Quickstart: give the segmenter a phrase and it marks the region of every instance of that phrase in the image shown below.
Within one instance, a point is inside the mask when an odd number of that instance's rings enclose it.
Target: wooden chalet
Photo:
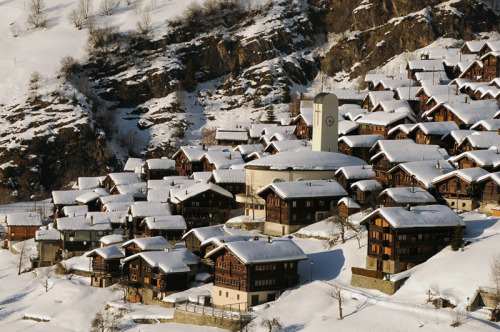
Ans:
[[[98,248],[86,254],[87,257],[92,258],[91,286],[104,288],[116,283],[121,272],[120,269],[121,266],[120,261],[124,256],[122,252],[115,246],[108,246],[110,247]]]
[[[481,80],[483,73],[483,63],[480,61],[474,61],[460,74],[459,78],[467,79],[471,80],[475,82],[481,81]]]
[[[220,170],[214,170],[208,180],[208,181],[217,185],[234,195],[245,193],[246,187],[245,169],[222,169]]]
[[[216,169],[226,169],[230,168],[230,166],[244,163],[244,160],[239,152],[231,151],[209,151],[204,154],[200,160],[200,162],[202,165],[202,171],[210,172]]]
[[[183,216],[188,224],[188,228],[211,225],[220,223],[226,221],[230,210],[236,205],[232,194],[228,191],[219,186],[212,183],[199,183],[192,186],[179,190],[171,200],[172,210],[173,214],[179,214]]]
[[[387,207],[405,207],[409,205],[411,206],[432,204],[436,204],[437,202],[435,198],[427,191],[419,187],[400,187],[396,188],[388,188],[381,192],[379,196],[379,201],[382,206]]]
[[[491,42],[487,42],[483,44],[478,52],[478,56],[481,58],[491,52],[500,52],[500,41],[495,41]]]
[[[374,180],[362,180],[356,182],[351,185],[351,189],[353,193],[356,202],[363,206],[367,206],[372,205],[378,200],[377,198],[379,194],[383,189],[383,187],[378,181]]]
[[[213,226],[194,228],[185,234],[182,239],[185,243],[188,250],[200,257],[204,257],[206,253],[204,248],[200,245],[207,240],[211,238],[222,237],[227,235],[223,230],[223,226],[216,225],[218,226]]]
[[[472,126],[471,127],[472,130],[481,131],[494,131],[498,133],[500,129],[500,119],[486,119],[488,120],[483,120],[479,121]]]
[[[500,166],[500,153],[495,150],[477,150],[473,151],[468,151],[450,159],[450,161],[458,165],[458,169],[476,168],[477,167],[481,168],[489,172],[493,171]]]
[[[442,136],[449,134],[453,130],[458,130],[459,128],[455,122],[451,121],[446,121],[442,122],[425,122],[417,124],[409,133],[410,138],[414,139],[417,144],[430,144],[437,145],[441,147],[445,147],[445,144],[442,140]]]
[[[337,170],[335,174],[337,182],[350,194],[352,194],[351,189],[351,185],[356,182],[362,180],[370,180],[376,174],[372,169],[372,165],[363,165],[359,166],[350,166],[342,167]]]
[[[366,96],[363,101],[363,108],[369,110],[367,111],[372,112],[375,107],[382,101],[387,100],[393,100],[394,95],[394,91],[370,91]]]
[[[494,146],[500,146],[500,135],[495,132],[475,132],[465,137],[460,143],[457,148],[456,153],[462,153],[470,151],[485,150],[490,148]]]
[[[129,185],[144,182],[139,173],[122,172],[120,173],[111,173],[107,175],[104,181],[104,185],[106,189],[108,189],[111,193],[117,186],[124,185]]]
[[[463,54],[478,54],[479,52],[486,42],[487,41],[468,41],[464,43],[460,49],[460,53]]]
[[[392,140],[406,140],[410,139],[409,133],[415,126],[415,124],[403,124],[397,126],[388,131],[387,139]]]
[[[385,207],[377,209],[362,220],[361,224],[366,226],[368,233],[368,239],[366,265],[366,270],[373,270],[389,274],[398,273],[409,269],[416,265],[424,262],[435,254],[449,243],[452,234],[457,225],[465,227],[463,222],[459,216],[447,206],[439,205],[425,205],[413,207]]]
[[[347,196],[346,190],[337,182],[333,180],[313,180],[309,181],[302,181],[280,182],[272,183],[258,191],[258,195],[265,200],[266,217],[265,234],[274,234],[285,235],[296,231],[300,228],[325,219],[333,214],[340,198]]]
[[[249,136],[247,128],[242,128],[224,129],[218,128],[216,132],[215,139],[218,145],[227,145],[235,147],[241,144],[247,144],[249,141]]]
[[[173,243],[180,242],[187,229],[187,226],[183,216],[179,215],[170,215],[172,216],[151,217],[147,217],[141,222],[141,226],[144,230],[144,237],[150,237],[161,236]]]
[[[471,211],[479,207],[479,202],[481,195],[480,188],[477,184],[478,179],[483,176],[490,173],[480,168],[468,168],[454,171],[435,178],[433,182],[440,199],[444,200],[449,206],[453,208],[467,211]]]
[[[146,181],[151,180],[158,179],[162,179],[167,176],[175,175],[177,174],[176,169],[176,164],[175,160],[165,159],[149,159],[143,164],[142,168],[144,175]]]
[[[292,287],[299,283],[298,266],[299,262],[308,258],[294,242],[287,239],[277,239],[271,241],[268,237],[268,241],[242,241],[230,242],[207,253],[206,258],[210,258],[214,263],[214,283],[212,289],[212,303],[214,307],[235,310],[246,311],[251,307],[270,301],[274,301],[286,288]]]
[[[20,212],[18,213],[11,213],[6,215],[5,220],[7,227],[7,238],[9,243],[13,243],[26,240],[35,237],[35,233],[43,224],[42,217],[39,213],[33,212]]]
[[[353,214],[357,213],[361,211],[361,207],[356,201],[349,197],[343,197],[338,201],[337,205],[338,215],[343,217],[347,217]]]
[[[207,151],[205,145],[201,146],[184,146],[179,149],[172,157],[173,160],[175,160],[175,167],[178,174],[184,176],[190,176],[194,172],[198,172],[203,171],[203,164],[199,161]]]
[[[409,187],[416,186],[434,193],[434,186],[431,182],[437,177],[455,170],[455,169],[447,160],[427,161],[416,161],[404,163],[401,163],[389,170],[389,176],[392,181],[392,185],[395,187]]]
[[[52,201],[54,205],[54,219],[57,219],[58,215],[63,215],[62,210],[65,206],[69,206],[78,205],[77,198],[81,197],[86,194],[95,194],[94,190],[62,190],[60,191],[52,191],[51,196],[52,194]]]
[[[299,139],[306,140],[312,140],[313,130],[313,113],[311,107],[310,111],[304,111],[295,118],[292,123],[295,124],[296,128],[294,132],[295,136]]]
[[[239,152],[246,163],[247,161],[248,163],[248,158],[252,153],[257,152],[261,152],[264,150],[264,146],[261,144],[246,144],[242,145],[239,145],[232,150],[235,152]]]
[[[166,217],[172,215],[169,204],[165,203],[151,202],[137,202],[130,206],[129,218],[129,222],[127,224],[127,232],[129,233],[129,237],[133,237],[135,235],[142,236],[144,233],[144,226],[140,226],[143,220],[148,217]]]
[[[154,236],[156,237],[137,238],[124,242],[122,246],[125,252],[125,256],[128,257],[142,252],[153,251],[164,251],[169,250],[172,248],[170,244],[165,237],[161,236]]]
[[[58,218],[55,222],[55,227],[61,233],[60,247],[62,251],[62,258],[65,259],[82,255],[87,251],[100,247],[100,240],[103,236],[111,234],[112,228],[109,219],[105,219],[96,221],[92,218],[88,219],[83,217],[66,217],[62,218]]]
[[[408,79],[414,79],[416,73],[423,72],[444,71],[444,65],[442,59],[435,59],[433,60],[414,60],[408,61],[406,68],[408,75]]]
[[[387,139],[388,132],[393,128],[399,125],[404,124],[409,124],[415,122],[411,115],[407,113],[403,112],[377,112],[373,113],[370,113],[358,119],[357,121],[360,126],[360,135],[381,135],[383,139]]]
[[[37,244],[37,250],[38,254],[37,257],[30,258],[31,262],[31,267],[34,268],[51,266],[55,265],[57,261],[61,259],[60,250],[60,244],[61,236],[59,231],[52,228],[46,227],[46,229],[40,229],[35,232],[35,241]]]
[[[480,212],[485,213],[491,215],[500,204],[500,172],[494,172],[496,173],[487,174],[479,178],[477,182],[480,189],[481,196],[480,197]]]
[[[472,134],[476,132],[475,130],[466,130],[460,129],[462,130],[455,130],[451,131],[448,135],[444,135],[442,139],[444,143],[446,151],[447,151],[450,156],[451,156],[462,153],[458,150],[458,148],[460,144],[467,136]]]
[[[338,139],[338,149],[339,153],[341,153],[352,156],[357,157],[365,161],[365,162],[369,162],[369,151],[377,141],[383,139],[382,135],[374,134],[376,135],[355,135],[343,136]]]

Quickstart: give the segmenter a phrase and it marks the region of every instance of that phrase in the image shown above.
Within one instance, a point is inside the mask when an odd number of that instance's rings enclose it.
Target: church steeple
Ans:
[[[339,102],[337,96],[331,93],[319,93],[314,99],[313,129],[312,148],[313,151],[321,151],[338,152],[338,108]]]

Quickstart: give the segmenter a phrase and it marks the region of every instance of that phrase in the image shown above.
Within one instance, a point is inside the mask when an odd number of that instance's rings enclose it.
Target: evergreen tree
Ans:
[[[194,64],[192,59],[189,59],[187,65],[185,76],[184,80],[183,85],[187,91],[193,91],[195,87],[195,71]]]
[[[450,244],[453,251],[457,251],[462,245],[463,241],[462,232],[462,228],[460,224],[457,224],[457,225],[452,236]]]
[[[290,103],[291,101],[291,93],[289,85],[285,85],[282,97],[282,102],[285,103]]]

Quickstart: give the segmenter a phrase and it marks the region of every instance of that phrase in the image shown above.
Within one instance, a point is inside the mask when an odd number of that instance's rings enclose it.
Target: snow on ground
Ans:
[[[467,297],[472,297],[479,286],[492,286],[489,275],[489,265],[494,254],[500,252],[500,219],[489,217],[476,213],[463,213],[463,217],[467,228],[464,239],[471,242],[461,251],[454,252],[449,248],[444,249],[426,262],[410,270],[409,277],[398,292],[390,296],[377,291],[350,286],[351,267],[364,267],[366,256],[366,230],[363,235],[359,249],[357,240],[348,231],[346,243],[339,242],[329,249],[325,249],[325,241],[312,238],[293,237],[293,241],[303,249],[309,258],[299,264],[300,285],[285,291],[276,301],[256,307],[252,324],[252,332],[267,331],[260,324],[264,318],[277,318],[284,327],[284,331],[411,331],[491,331],[500,329],[500,325],[488,321],[488,310],[475,311],[465,316],[463,325],[456,328],[451,327],[451,309],[436,309],[427,302],[427,291],[432,287],[432,297],[446,297],[462,311],[467,304]],[[0,330],[17,331],[29,328],[35,331],[86,331],[96,313],[107,305],[113,308],[123,308],[123,317],[119,320],[124,331],[223,331],[213,328],[165,323],[148,325],[135,323],[133,319],[143,318],[158,319],[169,319],[173,313],[173,309],[121,302],[120,295],[111,288],[103,289],[90,287],[88,278],[73,276],[70,281],[65,277],[51,274],[48,293],[44,290],[41,280],[52,268],[39,268],[37,277],[32,271],[17,276],[17,268],[9,263],[19,257],[6,250],[0,251]],[[342,287],[344,320],[338,320],[338,303],[328,294],[334,285]],[[191,299],[207,292],[210,286],[206,285],[170,296]],[[319,223],[309,227],[316,232],[330,233],[331,224]],[[36,322],[32,320],[22,320],[23,315],[48,319],[50,322]],[[357,224],[363,216],[359,214],[351,219]]]

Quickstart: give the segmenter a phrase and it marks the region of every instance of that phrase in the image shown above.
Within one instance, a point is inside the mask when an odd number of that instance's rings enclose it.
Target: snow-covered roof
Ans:
[[[213,164],[216,169],[226,169],[235,164],[243,164],[244,162],[240,152],[236,151],[227,151],[229,152],[221,151],[209,151],[204,154],[204,158],[206,158],[210,164]]]
[[[401,112],[397,112],[392,113],[386,112],[380,112],[368,113],[355,121],[361,124],[369,124],[383,126],[387,126],[400,120],[407,118],[413,121],[414,120],[409,113]]]
[[[206,255],[207,258],[222,249],[225,248],[231,252],[245,265],[272,262],[303,260],[307,259],[307,257],[300,247],[296,245],[293,241],[286,239],[275,239],[269,242],[267,241],[240,241],[227,243],[213,250]]]
[[[448,155],[445,149],[440,148],[433,145],[415,144],[407,148],[402,146],[400,149],[396,148],[390,149],[386,149],[374,155],[371,159],[372,162],[380,157],[385,156],[389,162],[393,164],[400,163],[416,161],[427,161],[432,160],[436,161],[438,160],[447,159]],[[406,140],[396,140],[396,142],[401,142]]]
[[[123,170],[126,172],[135,172],[136,169],[140,169],[142,166],[144,162],[142,159],[138,158],[128,158],[127,162],[126,162]]]
[[[166,203],[150,202],[139,201],[141,202],[137,202],[130,207],[130,213],[133,218],[140,217],[170,216],[171,214],[170,206]]]
[[[402,124],[398,125],[388,131],[388,135],[390,135],[395,132],[399,130],[400,130],[408,135],[411,131],[416,125],[417,124]]]
[[[303,150],[311,150],[312,148],[312,144],[310,141],[302,140],[286,140],[284,141],[274,141],[272,142],[266,147],[265,151],[268,152],[273,148],[278,152],[292,151]]]
[[[376,84],[376,86],[380,84],[384,89],[385,90],[389,90],[394,91],[399,87],[408,87],[410,84],[410,82],[406,80],[401,80],[385,79],[381,79],[383,80],[379,80]]]
[[[211,173],[216,184],[225,183],[240,183],[244,184],[246,180],[245,175],[246,173],[244,169],[231,169],[227,170],[224,169],[220,170],[215,170]]]
[[[383,188],[381,184],[378,181],[374,180],[362,180],[356,182],[351,185],[351,188],[359,188],[362,192],[369,191],[382,190]]]
[[[223,226],[221,225],[217,225],[215,226],[201,227],[192,229],[185,234],[181,239],[185,239],[189,234],[193,234],[200,242],[202,242],[209,238],[215,237],[222,236],[226,235],[223,230]]]
[[[437,105],[445,103],[465,103],[467,97],[467,101],[469,99],[468,95],[465,95],[460,93],[458,94],[453,94],[435,95],[431,96],[428,100],[426,104],[429,104],[433,102]]]
[[[193,172],[192,177],[194,180],[198,182],[202,182],[207,183],[210,178],[212,174],[212,172]]]
[[[335,94],[339,100],[353,100],[360,101],[364,100],[364,99],[369,92],[368,90],[351,89],[339,88],[334,88],[329,91],[329,92]]]
[[[356,147],[357,148],[370,148],[378,141],[383,139],[382,135],[375,134],[375,135],[369,134],[371,135],[349,135],[343,136],[338,139],[339,142],[344,142],[349,146],[352,148]]]
[[[247,241],[254,238],[254,236],[229,235],[224,235],[222,236],[218,236],[209,238],[203,241],[200,245],[201,247],[206,246],[206,245],[211,243],[217,246],[221,246],[225,243],[233,242],[238,241]]]
[[[338,153],[317,151],[299,150],[301,151],[288,151],[265,157],[247,163],[245,168],[261,168],[273,170],[336,170],[341,167],[356,165],[362,165],[366,164],[364,161],[358,158]]]
[[[412,132],[416,132],[417,128],[421,130],[424,134],[429,135],[438,135],[442,136],[447,134],[454,130],[458,130],[459,128],[457,124],[453,121],[445,121],[441,122],[422,122],[417,124],[412,130]]]
[[[453,171],[443,175],[439,176],[434,179],[433,184],[436,184],[448,178],[456,176],[462,178],[462,179],[472,183],[473,182],[477,182],[479,178],[490,173],[481,168],[468,168],[466,169],[461,169]]]
[[[117,244],[126,242],[128,239],[126,236],[117,234],[112,234],[108,235],[101,237],[99,241],[103,244],[108,246],[109,245]]]
[[[182,257],[172,252],[158,251],[151,251],[149,252],[142,252],[128,257],[123,261],[127,262],[135,259],[140,257],[145,260],[147,264],[154,268],[158,268],[166,274],[175,273],[183,273],[191,271],[187,264],[183,261]]]
[[[290,126],[279,126],[273,127],[275,126],[269,127],[265,127],[263,131],[264,133],[264,135],[271,135],[277,133],[293,133],[296,127],[297,126],[292,125]]]
[[[265,147],[261,144],[241,144],[243,145],[239,145],[234,148],[233,151],[238,151],[240,152],[242,156],[246,156],[254,152],[258,151],[262,151],[264,148]]]
[[[420,81],[432,80],[433,81],[437,84],[441,83],[440,82],[448,80],[448,77],[445,71],[437,71],[431,72],[433,71],[429,72],[417,72],[415,75],[415,80]]]
[[[416,96],[421,87],[419,86],[417,87],[400,87],[396,89],[396,97],[401,100],[410,100],[415,101],[420,99]]]
[[[431,72],[434,71],[443,71],[444,69],[443,60],[441,59],[436,59],[432,60],[412,60],[408,61],[407,67],[411,70],[419,70]]]
[[[136,238],[128,241],[123,244],[122,247],[127,247],[134,244],[144,251],[162,251],[166,249],[170,249],[171,247],[170,243],[162,236],[156,236],[154,237],[140,238]]]
[[[87,193],[94,193],[94,191],[92,190],[62,190],[60,191],[52,191],[52,195],[53,203],[56,205],[72,205],[76,204],[76,199],[80,196]]]
[[[152,189],[148,190],[147,195],[147,201],[150,202],[155,202],[164,203],[168,202],[168,201],[170,197],[170,187],[166,187],[164,188],[160,188]]]
[[[492,146],[496,146],[500,145],[500,135],[497,134],[497,132],[480,131],[478,132],[474,132],[466,137],[461,143],[462,144],[468,141],[473,148],[478,149],[487,149]]]
[[[458,162],[462,158],[466,157],[473,160],[482,167],[495,167],[500,164],[500,154],[495,151],[491,150],[475,150],[471,151],[467,151],[457,156],[450,158],[450,161],[454,162]]]
[[[392,173],[396,168],[401,168],[407,173],[411,176],[414,176],[417,181],[422,183],[427,188],[433,188],[434,186],[432,183],[435,178],[442,175],[450,172],[454,170],[452,166],[448,161],[444,160],[440,160],[436,161],[416,161],[404,163],[399,164],[389,171]],[[439,164],[439,167],[436,166]]]
[[[494,100],[492,104],[489,100],[483,100],[481,101],[472,101],[468,103],[449,103],[442,104],[442,106],[448,109],[454,114],[463,122],[467,125],[472,125],[479,121],[487,119],[492,119],[499,110],[498,104]],[[438,108],[441,105],[436,105],[432,110],[429,110],[429,115],[433,113],[433,110]]]
[[[213,191],[221,195],[225,196],[229,198],[233,198],[233,196],[230,192],[215,184],[211,183],[198,183],[194,185],[187,188],[183,188],[183,189],[178,191],[175,195],[176,199],[181,202],[208,191]]]
[[[136,183],[127,185],[120,185],[116,187],[117,192],[121,195],[129,194],[133,196],[135,200],[139,200],[147,197],[147,183],[145,182],[138,182],[140,183]]]
[[[388,100],[393,100],[394,95],[394,91],[370,91],[366,97],[365,96],[365,100],[368,99],[370,100],[372,105],[374,106],[378,105],[381,101]]]
[[[77,184],[78,184],[78,188],[79,190],[83,190],[94,189],[102,186],[105,178],[107,177],[105,176],[101,176],[97,177],[78,177]]]
[[[359,128],[359,124],[353,121],[348,120],[338,121],[338,134],[341,135],[346,135],[351,132]]]
[[[98,199],[103,196],[107,196],[110,194],[106,192],[105,191],[105,195],[103,195],[99,192],[94,192],[96,191],[92,192],[89,192],[81,195],[75,198],[75,202],[78,203],[87,204]]]
[[[436,199],[427,191],[419,187],[398,187],[396,188],[390,188],[383,190],[379,197],[387,195],[393,199],[396,203],[401,204],[429,204],[436,203]]]
[[[348,105],[349,104],[345,104],[339,107],[339,114],[347,120],[354,121],[359,118],[363,115],[368,113],[368,110],[360,107],[354,108],[347,108],[343,107]]]
[[[349,209],[353,208],[354,209],[358,209],[362,207],[353,199],[349,197],[343,197],[338,201],[337,206],[341,204],[345,204]]]
[[[124,258],[124,254],[115,246],[108,246],[106,247],[98,248],[91,251],[87,253],[86,254],[87,257],[92,257],[99,256],[106,260],[115,259],[119,259]]]
[[[342,173],[343,173],[346,179],[349,180],[355,180],[359,179],[360,180],[371,179],[376,174],[373,170],[371,165],[363,165],[361,166],[352,166],[342,167],[337,170],[335,174],[337,177]]]
[[[453,130],[448,134],[450,135],[445,135],[444,134],[443,139],[449,136],[452,137],[455,142],[459,144],[468,136],[476,132],[475,130],[469,130],[461,129],[459,130]]]
[[[347,193],[343,187],[337,182],[333,180],[311,180],[307,181],[301,181],[279,182],[272,183],[260,189],[257,193],[260,194],[270,189],[277,193],[282,199],[293,199],[313,197],[331,197],[346,196]]]
[[[417,93],[419,95],[422,91],[425,95],[429,96],[440,95],[451,95],[455,93],[456,92],[456,88],[455,86],[445,85],[441,85],[425,84],[425,82]]]
[[[10,213],[6,215],[6,223],[8,227],[20,227],[24,226],[33,227],[39,227],[43,225],[43,222],[41,214],[34,212],[18,212],[16,213]]]
[[[72,206],[67,206],[63,207],[62,212],[64,216],[85,216],[88,211],[88,206],[86,205],[74,205]]]
[[[131,203],[135,202],[133,195],[127,194],[123,194],[121,195],[114,195],[104,196],[100,198],[100,200],[103,205],[105,204],[123,202],[131,202]]]
[[[68,217],[58,218],[56,222],[56,226],[59,231],[84,230],[95,230],[93,231],[112,230],[111,224],[109,219],[94,220],[91,226],[91,220],[81,216],[79,217]]]
[[[407,80],[407,73],[390,73],[386,74],[366,74],[365,77],[365,82],[372,82],[381,80],[385,79],[400,80]]]
[[[415,115],[407,100],[384,100],[386,101],[381,101],[379,104],[380,108],[385,112],[393,112],[391,111],[402,113],[406,112],[407,113],[413,115],[411,116],[415,116]]]
[[[162,159],[150,159],[146,160],[145,165],[147,165],[150,170],[175,170],[175,160],[173,160],[161,158]]]
[[[52,228],[48,229],[41,229],[36,231],[35,234],[35,241],[39,242],[40,241],[59,241],[61,238],[60,232],[56,229]]]
[[[375,215],[380,215],[390,224],[395,228],[415,228],[448,227],[452,227],[458,224],[465,225],[462,219],[452,210],[447,206],[434,204],[436,205],[427,205],[412,207],[409,212],[405,207],[384,207],[376,210],[364,218],[360,223],[364,224]]]
[[[478,40],[480,41],[468,41],[464,43],[461,49],[462,50],[466,47],[468,48],[470,52],[475,53],[479,52],[481,48],[485,45],[486,41],[482,40]]]
[[[127,210],[122,210],[124,211],[106,212],[89,212],[85,215],[87,219],[94,218],[94,221],[104,220],[107,219],[113,224],[123,224],[126,222]]]
[[[230,141],[234,141],[247,142],[248,140],[248,134],[247,130],[241,131],[243,130],[232,130],[222,129],[218,128],[216,132],[215,140]]]
[[[141,225],[146,224],[149,229],[153,230],[186,230],[187,226],[184,217],[181,215],[169,215],[171,216],[148,217],[144,219],[141,223]]]
[[[124,172],[120,172],[122,173],[111,173],[107,176],[113,181],[115,186],[122,185],[128,185],[136,183],[144,182],[140,177],[140,175],[136,173]]]
[[[112,203],[108,203],[103,205],[103,211],[110,212],[120,212],[118,211],[128,212],[128,209],[129,211],[131,205],[135,203],[131,202],[114,202]]]
[[[265,129],[268,128],[273,127],[277,127],[277,124],[252,124],[251,128],[249,129],[250,137],[254,139],[256,139],[260,138],[263,134]]]

